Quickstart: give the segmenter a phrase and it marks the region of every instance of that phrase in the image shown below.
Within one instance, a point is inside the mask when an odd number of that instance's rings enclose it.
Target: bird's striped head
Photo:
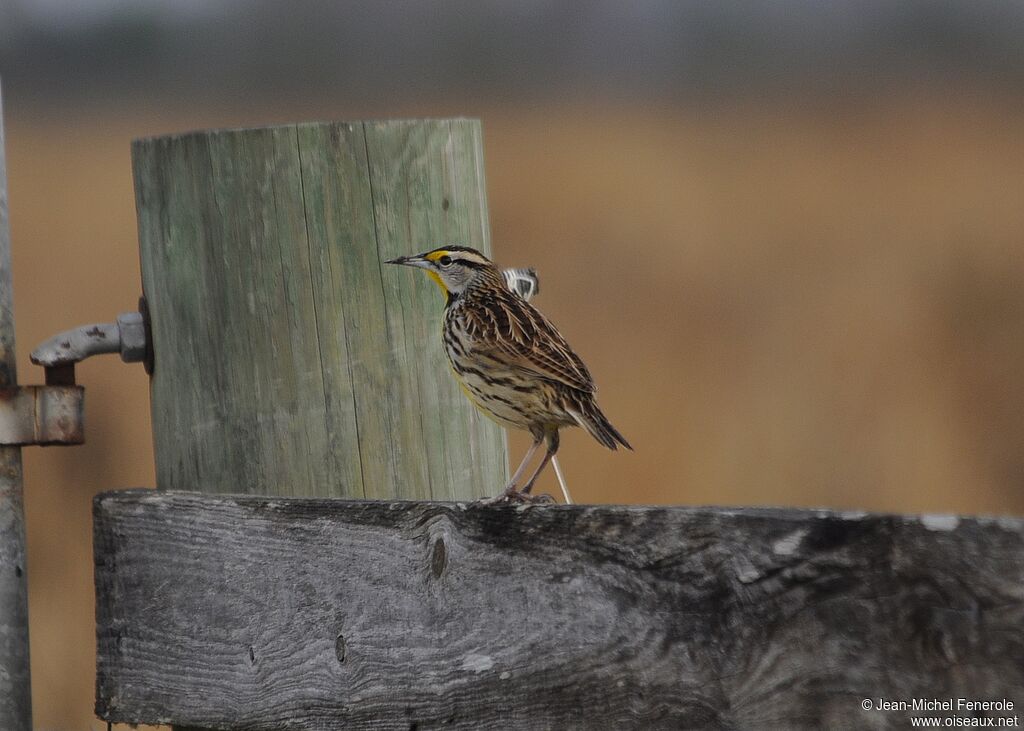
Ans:
[[[418,255],[396,258],[385,263],[396,264],[423,268],[441,288],[450,299],[457,297],[469,287],[480,281],[501,276],[493,263],[477,250],[467,247],[453,245],[439,248]]]

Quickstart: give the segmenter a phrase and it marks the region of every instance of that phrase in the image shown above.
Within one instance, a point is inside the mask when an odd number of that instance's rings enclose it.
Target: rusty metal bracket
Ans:
[[[117,352],[124,362],[145,362],[147,372],[152,372],[152,352],[146,303],[143,297],[139,303],[140,311],[118,315],[115,323],[87,325],[63,332],[40,345],[30,356],[32,362],[45,368],[46,385],[20,386],[0,388],[0,445],[18,446],[37,445],[71,445],[84,443],[84,388],[75,384],[74,365],[92,355]]]
[[[83,419],[84,391],[83,386],[17,386],[0,389],[0,445],[13,446],[42,445],[75,445],[84,443]]]

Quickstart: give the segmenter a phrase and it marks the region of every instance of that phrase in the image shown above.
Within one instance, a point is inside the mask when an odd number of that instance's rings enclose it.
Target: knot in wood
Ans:
[[[347,649],[346,642],[343,634],[339,633],[337,636],[335,646],[335,653],[339,663],[344,663],[346,659]]]
[[[439,536],[434,540],[431,557],[431,573],[435,579],[440,579],[447,565],[447,551],[444,538]]]

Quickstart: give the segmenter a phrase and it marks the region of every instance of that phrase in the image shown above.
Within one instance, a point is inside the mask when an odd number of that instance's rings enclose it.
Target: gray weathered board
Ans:
[[[344,729],[906,728],[910,713],[862,709],[864,698],[1009,700],[1024,707],[1024,520],[889,516],[798,510],[568,506],[514,507],[459,503],[353,501],[206,495],[138,490],[100,494],[94,503],[98,652],[97,713],[103,720],[202,726],[213,729]]]
[[[384,265],[383,261],[455,242],[490,251],[480,122],[469,118],[296,124],[263,128],[198,132],[136,140],[133,152],[143,283],[150,313],[155,364],[151,389],[157,488],[359,498],[468,499],[497,492],[507,479],[505,433],[471,407],[450,375],[439,337],[444,297],[422,272]]]

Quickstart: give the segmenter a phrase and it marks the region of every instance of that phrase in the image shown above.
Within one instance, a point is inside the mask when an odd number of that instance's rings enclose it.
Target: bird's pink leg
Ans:
[[[529,462],[535,453],[541,443],[542,439],[535,439],[527,451],[521,463],[511,478],[506,486],[506,491],[510,490],[514,490],[526,469]]]
[[[535,481],[540,474],[547,465],[554,455],[554,452],[549,449],[545,454],[541,462],[535,471],[521,491],[525,495],[529,495]]]

